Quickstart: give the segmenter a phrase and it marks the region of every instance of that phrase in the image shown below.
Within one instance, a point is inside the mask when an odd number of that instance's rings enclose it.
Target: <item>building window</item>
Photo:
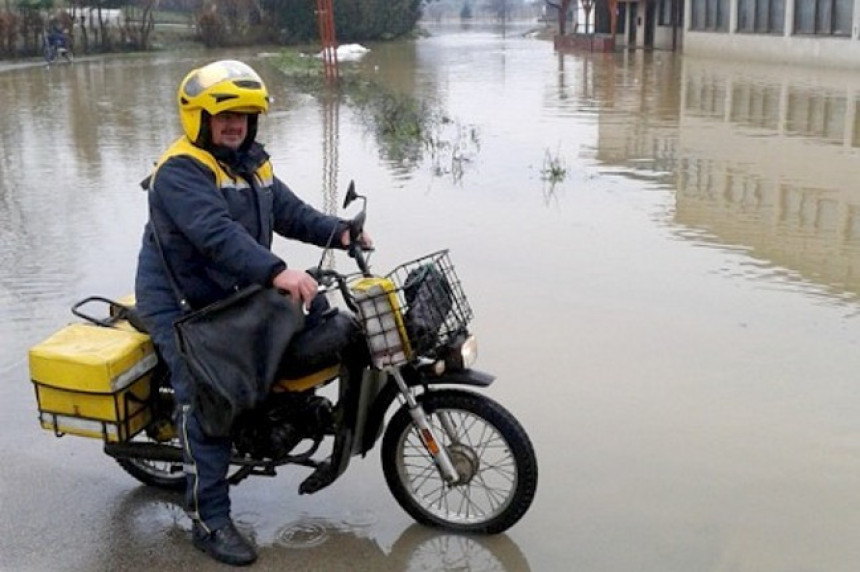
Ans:
[[[671,26],[674,22],[674,0],[659,0],[658,9],[659,10],[658,25],[663,26]]]
[[[784,30],[785,8],[785,0],[738,0],[738,32],[783,34]]]
[[[853,0],[797,0],[795,7],[794,30],[796,34],[807,35],[819,35],[850,36],[853,17],[853,10],[854,4]]]
[[[729,0],[692,0],[691,7],[692,14],[691,25],[691,30],[698,30],[717,31],[724,32],[728,31],[728,18]]]

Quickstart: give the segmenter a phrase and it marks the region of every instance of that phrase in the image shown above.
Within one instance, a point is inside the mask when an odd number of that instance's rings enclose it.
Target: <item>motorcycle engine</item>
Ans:
[[[271,395],[267,401],[259,408],[243,415],[238,419],[233,430],[233,440],[238,453],[257,459],[267,459],[278,460],[287,456],[304,439],[320,440],[333,430],[333,407],[328,399],[311,394],[300,394],[280,393]]]

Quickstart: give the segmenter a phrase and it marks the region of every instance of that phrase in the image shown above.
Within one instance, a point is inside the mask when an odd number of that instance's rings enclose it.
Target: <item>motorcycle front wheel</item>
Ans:
[[[419,523],[460,532],[494,534],[505,531],[519,521],[531,505],[537,486],[537,464],[532,444],[523,428],[510,412],[496,402],[482,395],[458,390],[428,391],[418,397],[433,431],[447,452],[459,475],[455,483],[445,481],[423,443],[407,407],[398,410],[386,429],[381,450],[383,470],[389,488],[400,506]]]

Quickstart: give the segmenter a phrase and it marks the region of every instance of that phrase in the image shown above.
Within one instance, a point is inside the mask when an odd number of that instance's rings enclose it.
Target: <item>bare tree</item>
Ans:
[[[150,37],[154,27],[154,16],[159,4],[159,0],[133,0],[126,6],[125,16],[123,23],[123,27],[125,35],[138,50],[148,50]]]

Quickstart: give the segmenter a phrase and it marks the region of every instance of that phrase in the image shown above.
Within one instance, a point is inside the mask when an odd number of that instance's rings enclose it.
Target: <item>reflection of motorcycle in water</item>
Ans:
[[[394,544],[388,559],[389,569],[404,572],[434,570],[439,571],[502,572],[528,572],[530,568],[526,557],[515,543],[505,533],[491,537],[457,534],[432,530],[413,524],[403,532]]]
[[[238,513],[235,518],[238,528],[257,545],[261,556],[255,568],[283,570],[285,562],[293,570],[365,570],[401,572],[419,571],[530,572],[528,561],[517,545],[505,534],[489,536],[459,534],[427,528],[416,524],[408,527],[395,539],[388,552],[374,535],[375,514],[346,512],[342,517],[321,518],[303,515],[283,525],[260,522],[269,520],[253,513]],[[190,523],[182,508],[180,497],[150,488],[137,488],[122,496],[104,529],[109,533],[105,543],[91,557],[92,569],[125,569],[124,563],[145,563],[148,569],[179,570],[189,565],[185,558],[195,554],[186,539]]]
[[[362,210],[348,223],[353,245],[349,252],[360,270],[356,276],[320,268],[310,269],[324,293],[339,294],[349,311],[325,305],[316,322],[297,335],[286,352],[284,369],[265,403],[234,425],[230,482],[234,485],[249,476],[273,476],[277,467],[290,464],[316,469],[300,486],[299,493],[313,493],[333,483],[346,469],[353,455],[366,455],[380,439],[383,470],[388,487],[398,502],[417,522],[463,532],[500,533],[518,522],[531,505],[537,486],[537,464],[532,444],[518,421],[501,405],[476,391],[462,389],[488,387],[494,377],[470,368],[476,357],[476,341],[467,328],[473,314],[445,250],[402,265],[384,277],[371,274],[367,254],[357,243],[365,222],[366,200],[350,187],[343,207],[362,200]],[[134,331],[134,309],[102,298],[89,298],[74,306],[73,313],[96,323],[85,336],[132,336],[134,350],[145,354],[111,379],[107,417],[85,412],[94,396],[96,379],[82,379],[82,370],[58,363],[56,335],[31,351],[31,376],[36,385],[43,428],[105,439],[105,449],[128,473],[145,484],[179,491],[185,487],[182,453],[173,424],[172,391],[147,335]],[[97,300],[109,302],[112,315],[102,320],[82,313],[81,305]],[[337,379],[337,397],[334,403],[317,391]],[[330,454],[319,457],[322,443],[331,443]],[[73,336],[72,351],[79,352],[83,341]],[[388,420],[387,412],[396,400],[400,406]]]
[[[342,520],[302,518],[282,528],[276,535],[274,542],[276,552],[289,551],[288,562],[297,569],[322,570],[354,570],[356,559],[360,555],[361,569],[381,571],[386,570],[401,572],[434,570],[440,572],[469,570],[475,572],[528,572],[530,568],[525,557],[515,543],[505,533],[490,537],[443,532],[413,525],[404,530],[395,541],[388,556],[360,525],[356,526],[347,519]]]

